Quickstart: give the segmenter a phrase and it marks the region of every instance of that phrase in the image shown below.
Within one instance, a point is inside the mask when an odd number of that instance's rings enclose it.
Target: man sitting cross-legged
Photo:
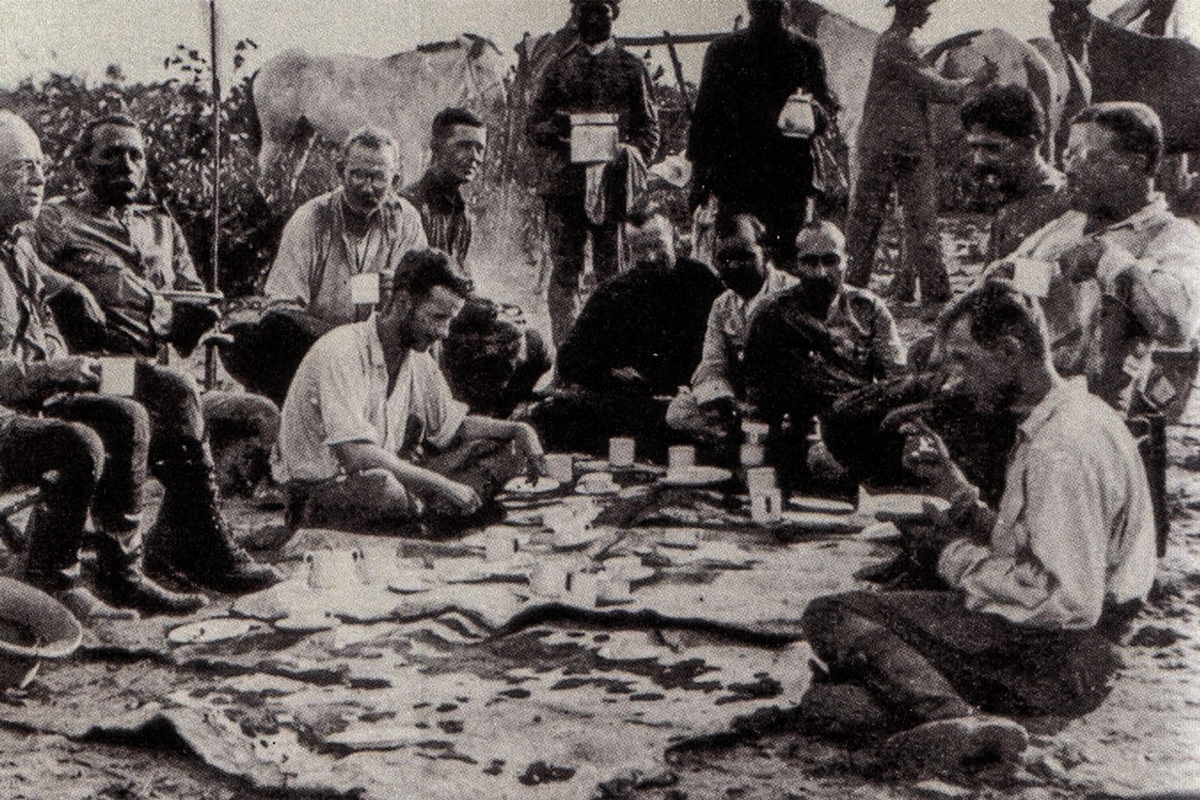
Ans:
[[[1118,634],[1147,596],[1156,571],[1155,524],[1145,471],[1136,445],[1119,415],[1088,391],[1084,379],[1062,379],[1053,367],[1044,319],[1035,301],[1000,280],[976,289],[949,307],[939,323],[948,375],[943,391],[964,394],[981,411],[1009,408],[1022,418],[1017,445],[1010,454],[1004,493],[996,513],[983,506],[936,434],[921,422],[911,423],[904,459],[953,508],[932,525],[907,528],[909,547],[935,565],[947,591],[855,593],[819,598],[809,605],[802,622],[807,638],[829,671],[804,696],[800,708],[811,730],[846,735],[863,734],[862,726],[900,732],[885,742],[883,754],[919,771],[955,772],[976,760],[1015,758],[1025,746],[1026,734],[1018,724],[981,714],[1076,715],[1092,711],[1104,700],[1117,660],[1106,635]]]
[[[472,518],[511,477],[542,469],[543,450],[536,434],[528,425],[468,415],[466,406],[455,400],[429,349],[447,335],[449,326],[470,295],[472,284],[457,273],[449,256],[440,250],[410,250],[400,261],[388,300],[368,320],[339,327],[318,341],[303,360],[286,398],[274,464],[275,476],[289,491],[289,526],[295,527],[321,525],[349,529],[381,529],[431,516]]]

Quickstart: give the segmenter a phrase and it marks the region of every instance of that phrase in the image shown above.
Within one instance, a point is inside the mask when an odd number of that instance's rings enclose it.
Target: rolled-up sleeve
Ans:
[[[1123,301],[1153,338],[1169,346],[1182,346],[1194,340],[1200,330],[1200,228],[1187,221],[1175,220],[1164,229],[1147,248],[1140,259],[1118,244],[1106,242],[1105,252],[1098,265],[1097,278],[1106,293]]]
[[[302,206],[295,213],[284,229],[276,256],[264,287],[264,293],[271,305],[288,305],[307,308],[312,299],[312,276],[318,254],[318,246],[314,215],[310,206]]]
[[[355,359],[344,357],[344,352],[333,349],[325,349],[315,363],[315,375],[310,384],[314,390],[308,401],[318,405],[324,433],[324,442],[328,447],[354,442],[382,445],[378,433],[369,416],[369,409],[363,399],[369,397],[369,388],[356,385],[362,383],[363,379],[361,367]]]

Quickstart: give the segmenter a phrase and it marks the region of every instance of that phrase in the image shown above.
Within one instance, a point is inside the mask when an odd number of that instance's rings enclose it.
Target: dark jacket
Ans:
[[[569,123],[560,113],[615,113],[619,115],[619,142],[636,147],[648,164],[653,159],[658,147],[660,135],[652,83],[644,62],[615,44],[594,56],[579,42],[547,68],[532,107],[527,126],[527,133],[532,143],[547,150],[540,192],[547,197],[582,196],[585,192],[585,166],[570,164]]]
[[[700,360],[708,317],[713,302],[725,287],[708,266],[681,257],[672,269],[641,264],[601,285],[591,296],[558,354],[558,374],[562,380],[594,391],[637,390],[654,395],[674,395],[680,386],[686,386]],[[632,366],[647,382],[639,387],[622,386],[613,380],[610,371]]]
[[[429,246],[442,250],[452,256],[464,273],[469,273],[466,267],[466,258],[473,236],[473,219],[458,185],[440,179],[429,169],[419,181],[405,188],[401,194],[415,206],[420,214]]]
[[[698,170],[697,178],[721,199],[748,201],[769,196],[781,202],[793,202],[813,193],[810,140],[784,137],[776,124],[786,101],[797,89],[806,89],[829,114],[836,110],[836,102],[828,86],[822,51],[815,41],[784,29],[746,28],[713,41],[706,54],[689,137],[688,155]]]

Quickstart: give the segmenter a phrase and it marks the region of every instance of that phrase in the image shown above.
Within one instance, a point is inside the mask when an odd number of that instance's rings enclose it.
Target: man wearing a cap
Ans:
[[[818,134],[837,105],[827,84],[823,54],[816,42],[783,27],[784,0],[748,0],[749,26],[714,41],[707,51],[689,137],[688,154],[695,167],[693,201],[698,206],[715,194],[725,215],[752,214],[766,226],[768,245],[792,244],[803,220],[807,198],[814,194],[811,137],[786,137],[777,123],[789,97],[799,91],[814,98]]]
[[[633,159],[648,162],[656,152],[660,136],[651,78],[643,62],[617,45],[612,35],[612,24],[619,14],[619,0],[573,0],[572,22],[578,33],[578,41],[548,67],[534,101],[527,129],[530,141],[546,151],[541,193],[544,197],[552,267],[547,296],[554,344],[563,343],[580,309],[580,279],[584,271],[585,247],[590,237],[592,245],[593,270],[600,280],[615,276],[619,268],[621,222],[624,216],[614,202],[607,184],[619,182],[615,164]],[[604,113],[617,115],[618,158],[605,167],[571,162],[571,114]],[[626,197],[626,207],[635,199]]]
[[[850,262],[846,280],[854,286],[867,287],[871,276],[878,235],[893,187],[901,210],[901,262],[890,293],[895,300],[912,301],[919,277],[924,304],[939,304],[950,298],[950,288],[937,233],[937,174],[928,115],[930,103],[962,103],[971,92],[989,84],[997,74],[996,65],[988,61],[969,79],[942,78],[933,68],[924,65],[913,33],[930,19],[933,0],[887,0],[895,9],[894,22],[878,39],[858,140],[859,174],[849,208],[847,246]]]

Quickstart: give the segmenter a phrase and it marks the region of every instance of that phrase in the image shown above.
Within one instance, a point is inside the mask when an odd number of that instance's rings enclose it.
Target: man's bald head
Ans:
[[[798,255],[829,252],[844,253],[845,247],[845,237],[841,230],[834,224],[826,221],[818,221],[801,229],[797,237],[796,248]]]
[[[0,236],[7,235],[16,224],[35,218],[40,210],[44,191],[43,155],[39,139],[32,129],[23,119],[9,111],[0,111]]]
[[[831,223],[822,221],[814,223],[802,229],[798,235],[796,243],[797,250],[794,275],[799,279],[802,290],[800,297],[806,311],[819,319],[825,319],[831,306],[843,289],[845,269],[845,239],[840,229]]]

